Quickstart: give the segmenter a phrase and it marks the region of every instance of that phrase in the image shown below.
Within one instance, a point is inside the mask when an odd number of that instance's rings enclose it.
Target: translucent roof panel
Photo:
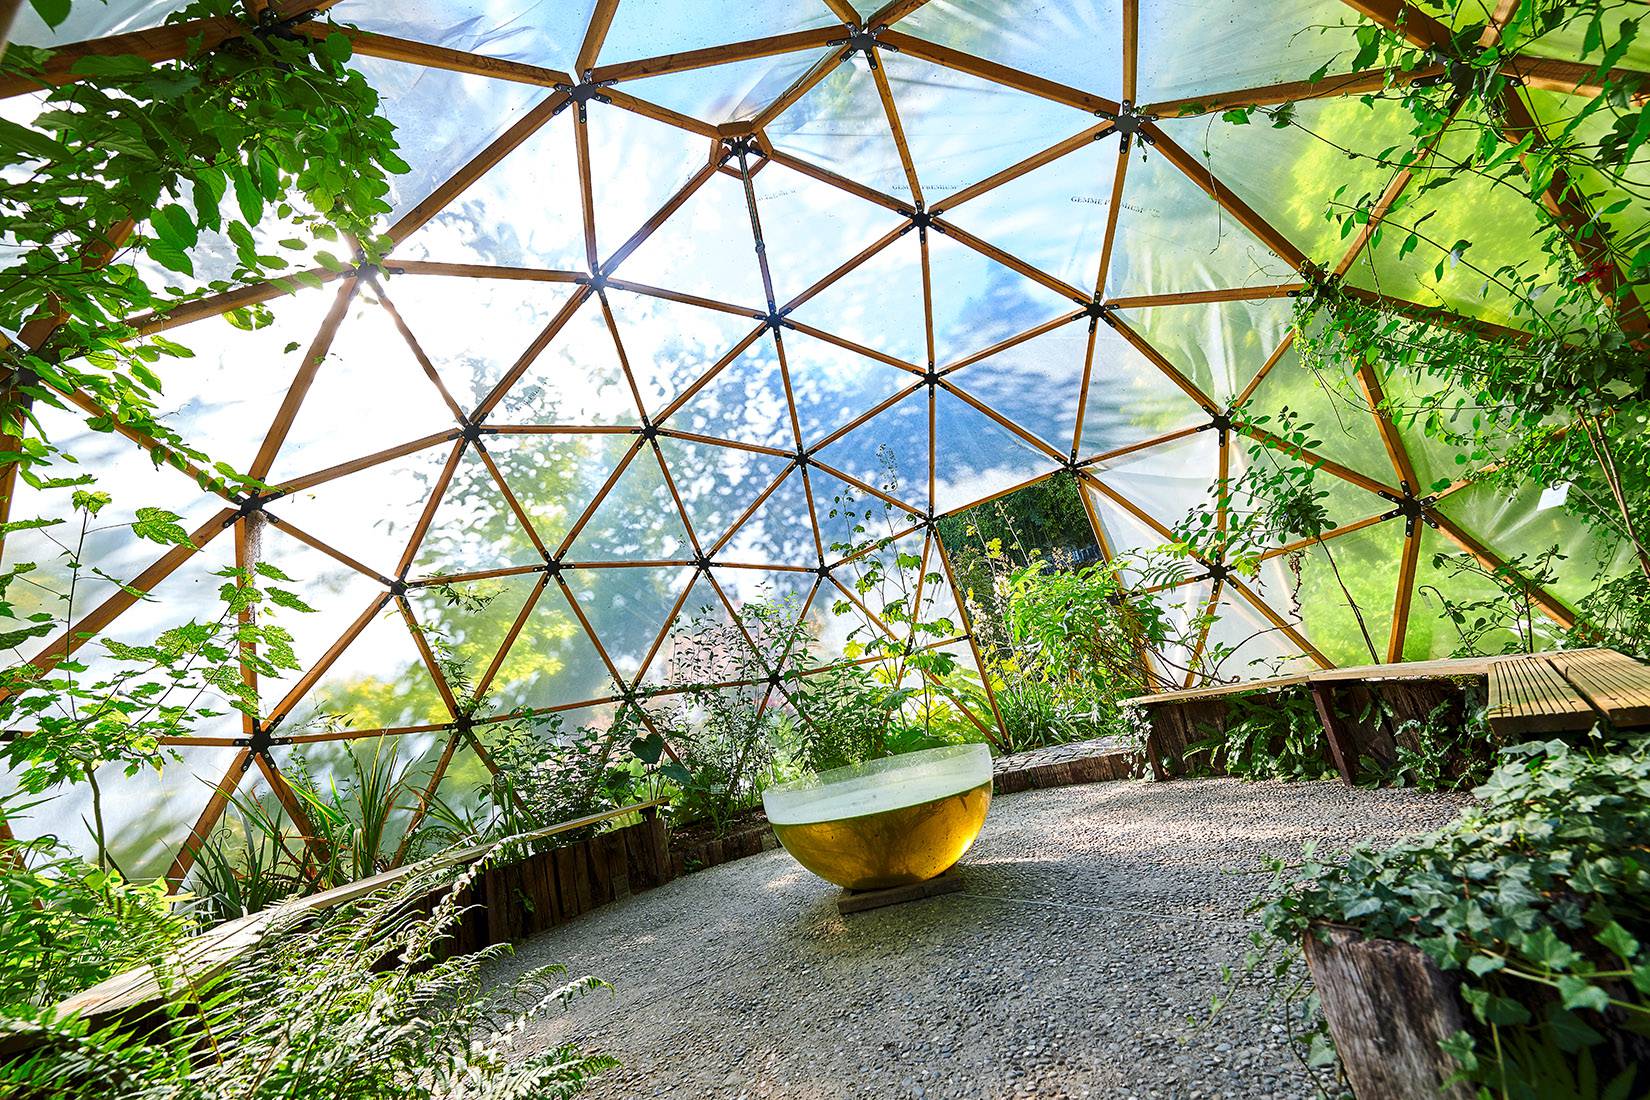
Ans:
[[[847,656],[852,634],[885,633],[882,584],[858,591],[875,540],[936,565],[935,520],[1058,474],[1079,479],[1098,542],[1130,583],[1150,582],[1180,631],[1160,675],[1174,685],[1302,667],[1448,655],[1462,645],[1439,591],[1470,601],[1494,588],[1463,561],[1534,561],[1556,544],[1566,565],[1543,606],[1560,609],[1632,563],[1617,542],[1578,524],[1565,495],[1459,482],[1455,449],[1423,429],[1437,382],[1302,358],[1291,328],[1302,259],[1399,300],[1509,323],[1516,319],[1487,275],[1540,261],[1538,225],[1511,187],[1470,181],[1425,190],[1474,133],[1462,123],[1406,178],[1413,122],[1387,98],[1344,94],[1335,81],[1355,53],[1356,10],[1343,2],[940,0],[896,4],[864,35],[839,20],[885,9],[870,0],[465,0],[395,4],[343,0],[330,17],[357,25],[355,66],[378,88],[411,171],[393,180],[394,247],[383,263],[268,302],[274,321],[250,332],[212,316],[168,329],[194,356],[160,364],[159,416],[191,446],[268,486],[256,501],[154,464],[141,437],[81,430],[79,412],[39,411],[113,499],[83,555],[103,572],[78,590],[75,618],[99,612],[118,641],[215,612],[216,567],[265,561],[315,613],[284,617],[301,667],[262,685],[263,726],[278,735],[401,737],[407,762],[431,769],[454,739],[461,705],[493,718],[521,709],[597,725],[664,682],[698,613],[720,622],[765,598],[806,619],[816,660]],[[1147,565],[1184,521],[1237,522],[1220,486],[1284,455],[1276,436],[1301,430],[1333,527],[1318,541],[1254,547],[1263,560],[1240,576],[1199,546],[1148,578]],[[164,873],[206,795],[248,740],[230,715],[215,747],[130,788],[157,808],[120,854]],[[1333,215],[1408,181],[1390,222],[1474,242],[1452,265],[1375,250]],[[16,40],[47,45],[159,26],[178,3],[79,4],[55,33],[24,6]],[[67,582],[57,527],[24,527],[5,539],[5,562],[37,561],[43,586]],[[130,530],[138,506],[165,506],[205,549],[179,563]],[[1616,231],[1642,226],[1643,206],[1586,170],[1577,181]],[[76,520],[65,494],[21,487],[9,519]],[[469,746],[455,747],[440,791],[462,803],[488,774]],[[1572,118],[1580,97],[1531,88],[1519,93],[1549,132]],[[1585,44],[1572,25],[1509,48],[1576,62]],[[1290,113],[1241,116],[1204,100],[1275,103],[1285,81],[1299,98]],[[198,255],[197,280],[225,275],[231,251],[212,241]],[[923,594],[929,613],[962,619],[948,579]],[[1468,426],[1478,410],[1450,399],[1438,424]],[[41,98],[17,95],[4,116],[27,124]],[[146,575],[154,600],[128,600],[116,584]],[[1406,524],[1404,490],[1420,497],[1432,522]],[[1391,424],[1378,417],[1373,382],[1384,384]],[[108,659],[91,639],[79,653],[94,668]],[[947,642],[972,667],[966,637]]]

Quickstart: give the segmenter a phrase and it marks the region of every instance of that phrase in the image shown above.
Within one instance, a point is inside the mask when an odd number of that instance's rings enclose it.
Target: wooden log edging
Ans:
[[[678,877],[735,860],[777,849],[780,845],[771,827],[763,816],[760,821],[722,836],[672,842],[670,852],[674,876]]]
[[[1037,753],[1027,754],[1027,760],[1017,761],[1011,757],[999,759],[1000,768],[994,773],[994,794],[1007,794],[1030,790],[1142,778],[1145,770],[1145,759],[1139,753],[1123,748],[1115,748],[1063,760],[1040,760]]]
[[[512,943],[567,922],[598,907],[665,884],[677,876],[663,817],[648,813],[642,822],[529,854],[520,859],[485,868],[457,897],[464,911],[452,945],[453,954],[466,954],[494,944]]]

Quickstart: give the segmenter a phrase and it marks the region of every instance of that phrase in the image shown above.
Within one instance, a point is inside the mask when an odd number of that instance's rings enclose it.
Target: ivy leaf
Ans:
[[[1569,1009],[1584,1008],[1602,1012],[1609,1006],[1609,997],[1603,988],[1593,984],[1585,978],[1572,975],[1566,975],[1559,978],[1557,985],[1564,1008]]]

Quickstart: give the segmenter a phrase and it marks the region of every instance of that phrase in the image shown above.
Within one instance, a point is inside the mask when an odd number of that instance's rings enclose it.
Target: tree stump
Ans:
[[[1443,1086],[1459,1067],[1438,1045],[1464,1026],[1455,984],[1417,947],[1389,940],[1368,940],[1347,929],[1327,928],[1327,943],[1310,934],[1305,941],[1305,954],[1337,1052],[1357,1100],[1471,1100],[1473,1093],[1466,1085]]]

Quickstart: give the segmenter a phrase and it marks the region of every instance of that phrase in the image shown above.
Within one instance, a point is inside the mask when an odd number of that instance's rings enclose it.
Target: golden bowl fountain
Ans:
[[[830,770],[805,779],[769,788],[763,795],[765,813],[779,841],[804,867],[831,882],[853,891],[882,889],[925,881],[946,872],[971,846],[983,826],[992,793],[992,763],[988,746],[977,744],[929,749]]]

